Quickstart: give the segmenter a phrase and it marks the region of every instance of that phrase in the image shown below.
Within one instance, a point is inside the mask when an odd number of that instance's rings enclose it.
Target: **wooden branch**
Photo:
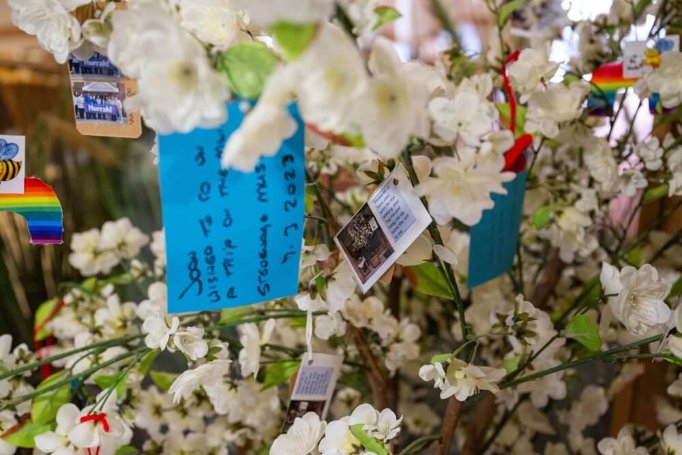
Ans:
[[[472,422],[468,430],[466,440],[462,451],[462,455],[475,455],[480,453],[488,430],[492,424],[495,415],[496,407],[495,398],[492,393],[485,393],[475,410]]]
[[[463,402],[459,402],[453,395],[448,402],[441,429],[441,438],[437,450],[437,455],[448,455],[454,439],[455,430],[459,421],[463,408]]]
[[[367,376],[373,396],[374,407],[380,411],[388,407],[388,390],[386,378],[362,331],[356,327],[350,326],[350,331],[359,353],[368,369]]]
[[[558,250],[554,249],[551,253],[545,265],[541,280],[536,286],[530,300],[533,305],[537,308],[545,310],[548,308],[547,304],[554,292],[556,286],[566,265],[560,258],[559,255]]]

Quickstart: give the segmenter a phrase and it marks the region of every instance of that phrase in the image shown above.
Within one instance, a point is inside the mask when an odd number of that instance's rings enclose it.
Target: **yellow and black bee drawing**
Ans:
[[[19,173],[21,169],[22,162],[11,160],[0,160],[0,181],[8,181],[14,179]]]
[[[22,162],[12,160],[18,155],[19,149],[18,144],[8,142],[0,137],[0,182],[8,181],[14,179],[19,173],[22,166]]]

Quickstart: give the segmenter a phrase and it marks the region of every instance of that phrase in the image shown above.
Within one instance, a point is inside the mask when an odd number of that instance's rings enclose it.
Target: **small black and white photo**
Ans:
[[[284,425],[283,432],[286,432],[294,422],[297,417],[302,417],[309,412],[315,412],[320,418],[324,418],[323,414],[326,403],[325,401],[292,400],[289,405]]]
[[[392,246],[368,204],[365,204],[353,217],[339,233],[337,237],[337,241],[361,282],[365,283],[384,263],[393,254],[394,250]]]
[[[77,56],[73,54],[70,55],[68,62],[70,74],[72,78],[83,77],[84,79],[95,78],[122,79],[123,76],[118,68],[112,64],[110,60],[105,56],[95,51],[88,59],[81,59]]]

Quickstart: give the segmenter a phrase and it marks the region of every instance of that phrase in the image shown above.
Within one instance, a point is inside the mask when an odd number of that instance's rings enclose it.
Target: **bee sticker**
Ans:
[[[25,140],[23,136],[0,136],[0,194],[24,194],[25,165]]]

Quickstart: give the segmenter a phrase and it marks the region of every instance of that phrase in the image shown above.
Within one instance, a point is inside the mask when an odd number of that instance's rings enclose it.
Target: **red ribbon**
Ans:
[[[532,136],[529,134],[523,134],[515,140],[514,144],[505,154],[505,164],[504,171],[511,171],[517,173],[522,172],[526,166],[526,160],[523,153],[532,143]],[[516,49],[506,60],[502,67],[502,76],[505,89],[510,106],[510,123],[509,128],[515,136],[516,134],[516,101],[507,72],[507,65],[518,60],[520,51]]]
[[[101,424],[104,431],[109,433],[110,427],[105,413],[100,413],[96,414],[90,414],[80,417],[80,423],[93,422]],[[98,446],[93,454],[92,449],[87,447],[86,451],[87,455],[95,455],[99,455],[101,446]]]
[[[65,305],[63,299],[60,299],[46,318],[39,324],[35,326],[33,332],[36,355],[37,360],[42,360],[40,353],[42,346],[38,336],[40,332],[48,322],[55,318]],[[52,370],[50,364],[41,365],[41,375],[43,379],[45,379],[52,375]],[[48,348],[54,344],[54,337],[50,335],[46,338],[45,347]]]

